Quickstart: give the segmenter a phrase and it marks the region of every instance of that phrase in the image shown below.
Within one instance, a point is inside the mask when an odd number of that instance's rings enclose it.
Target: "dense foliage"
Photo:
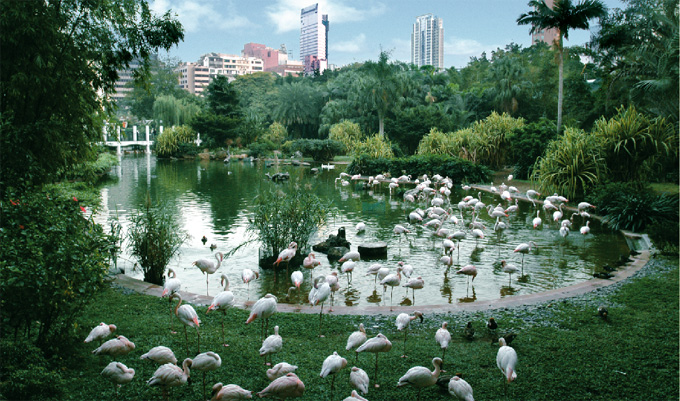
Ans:
[[[290,149],[294,152],[299,151],[303,156],[310,157],[315,161],[320,162],[332,161],[334,157],[340,154],[344,151],[344,146],[341,142],[329,139],[325,140],[313,139],[300,139],[292,142]]]
[[[159,285],[163,285],[163,277],[165,269],[170,260],[179,253],[181,245],[189,238],[188,234],[181,230],[175,216],[162,205],[153,206],[148,198],[145,212],[139,211],[130,218],[131,222],[127,235],[131,249],[130,254],[134,257],[144,273],[144,281]]]
[[[145,0],[131,0],[122,2],[69,0],[0,1],[0,46],[2,53],[0,119],[2,130],[0,137],[0,178],[0,195],[9,186],[29,186],[53,180],[56,173],[83,161],[95,159],[92,144],[101,140],[104,110],[110,110],[107,96],[113,92],[118,70],[126,68],[135,57],[141,59],[141,65],[135,75],[143,78],[148,72],[150,54],[159,49],[168,49],[183,39],[182,26],[168,13],[159,17],[152,14]]]
[[[36,343],[42,347],[72,333],[74,320],[83,306],[89,302],[104,285],[104,279],[108,271],[108,256],[116,240],[105,234],[101,226],[86,217],[86,211],[75,197],[60,196],[50,192],[38,192],[23,194],[0,204],[0,302],[2,338],[21,330],[30,340],[34,339],[31,330],[37,321],[37,332]]]
[[[195,131],[200,133],[208,141],[212,141],[215,145],[220,147],[230,145],[239,135],[244,119],[244,115],[239,103],[239,97],[238,93],[232,84],[230,84],[227,77],[222,75],[217,75],[208,86],[206,90],[206,107],[191,119],[191,126]]]
[[[438,155],[424,156],[412,156],[404,158],[395,158],[391,159],[381,158],[374,158],[364,155],[354,160],[347,168],[347,172],[351,174],[374,175],[388,173],[397,178],[403,174],[415,176],[426,174],[430,176],[437,174],[451,178],[453,183],[478,182],[489,182],[491,175],[491,171],[488,167],[470,162],[459,158]]]
[[[197,149],[195,142],[197,136],[190,126],[186,125],[181,125],[165,129],[160,135],[158,135],[154,144],[155,150],[158,157],[177,157],[187,153],[188,148],[193,148],[195,154]]]
[[[533,172],[535,164],[538,158],[543,155],[549,143],[557,137],[556,130],[556,125],[551,121],[544,118],[539,121],[527,124],[510,132],[507,136],[507,140],[511,144],[510,149],[512,150],[511,159],[514,166],[513,175],[519,179],[528,179]]]

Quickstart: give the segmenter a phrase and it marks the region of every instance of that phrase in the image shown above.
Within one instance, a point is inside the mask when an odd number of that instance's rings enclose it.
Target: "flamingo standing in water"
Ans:
[[[409,326],[411,321],[419,318],[422,324],[424,318],[422,312],[418,311],[415,311],[413,316],[410,316],[406,313],[402,313],[397,316],[396,321],[396,326],[399,331],[404,331],[404,354],[400,357],[405,358],[407,357],[406,352],[406,343],[408,331]]]
[[[522,243],[517,246],[514,250],[514,252],[518,252],[522,254],[521,271],[522,276],[523,274],[523,263],[524,255],[529,253],[531,251],[532,247],[537,247],[536,243],[532,241],[527,242],[529,243]]]
[[[357,348],[365,342],[366,342],[367,338],[366,332],[363,323],[360,323],[358,330],[354,332],[349,336],[347,341],[346,350],[349,351]],[[358,352],[355,351],[356,361],[358,361]]]
[[[334,384],[335,378],[338,372],[344,368],[347,364],[347,360],[338,355],[337,350],[334,353],[326,358],[323,363],[321,372],[319,377],[324,378],[332,374],[331,390],[331,394],[330,399],[333,399]]]
[[[586,235],[590,233],[590,229],[589,225],[590,221],[586,221],[586,225],[581,227],[580,230],[580,232],[582,235]]]
[[[192,267],[194,265],[198,267],[202,272],[202,273],[206,274],[206,295],[209,295],[208,286],[209,275],[214,274],[221,265],[223,260],[224,256],[221,252],[217,252],[214,256],[216,260],[216,263],[210,261],[206,259],[200,259],[192,263]]]
[[[268,331],[268,320],[277,310],[277,298],[273,295],[268,293],[254,304],[248,319],[245,324],[249,324],[257,318],[261,318],[261,339],[265,336]],[[266,323],[266,329],[265,326],[265,321]]]
[[[248,301],[249,299],[249,284],[251,281],[259,278],[259,273],[252,270],[248,268],[246,268],[242,270],[242,275],[241,275],[243,283],[247,284],[247,285]]]
[[[188,341],[188,337],[186,327],[195,327],[197,332],[197,337],[198,351],[200,354],[200,334],[199,329],[200,325],[200,321],[196,312],[194,308],[190,305],[186,304],[182,306],[182,296],[178,293],[176,293],[171,296],[171,299],[178,298],[179,300],[175,309],[175,313],[179,320],[183,323],[184,327],[186,345],[187,349],[187,355],[189,352]]]
[[[187,358],[183,361],[182,368],[170,363],[165,364],[159,367],[151,378],[147,381],[147,385],[152,386],[158,386],[162,387],[163,395],[167,401],[168,399],[168,388],[180,386],[185,384],[190,376],[190,369],[192,362],[191,358]]]
[[[228,278],[225,274],[221,274],[221,284],[224,285],[224,290],[216,295],[213,299],[211,304],[206,312],[206,314],[213,310],[217,310],[221,311],[223,315],[221,324],[222,328],[222,345],[225,347],[230,346],[224,342],[224,318],[226,315],[226,311],[233,306],[235,302],[235,298],[233,293],[229,289],[229,282]]]
[[[301,271],[297,270],[291,274],[291,282],[293,283],[294,287],[295,288],[299,290],[302,283],[304,279],[304,277]]]
[[[321,264],[321,261],[316,260],[315,258],[315,254],[313,253],[309,253],[309,254],[303,261],[303,267],[307,269],[310,269],[310,280],[314,281],[313,280],[313,269]]]
[[[520,269],[519,269],[513,264],[508,264],[505,260],[501,260],[501,264],[503,271],[504,272],[509,274],[509,285],[511,285],[511,277],[513,273],[517,273]]]
[[[448,322],[443,322],[441,328],[437,330],[435,335],[435,339],[440,346],[443,351],[442,360],[443,361],[445,357],[446,350],[448,349],[448,345],[451,340],[451,334],[448,329]]]
[[[538,210],[537,213],[537,217],[536,217],[532,220],[532,224],[534,229],[538,228],[542,223],[542,220],[540,216],[540,210]]]
[[[380,263],[376,263],[369,266],[366,276],[367,275],[374,275],[374,288],[377,283],[378,273],[383,267]]]
[[[213,371],[219,369],[221,365],[221,359],[219,355],[211,351],[197,355],[192,361],[192,369],[202,372],[203,380],[203,400],[207,399],[206,398],[205,387],[205,376],[207,371]]]
[[[504,376],[505,392],[507,396],[507,384],[516,379],[517,375],[515,370],[515,366],[517,362],[517,354],[514,348],[506,345],[506,340],[502,336],[499,340],[500,347],[497,353],[497,367],[500,369]]]
[[[181,286],[181,282],[176,276],[175,271],[170,267],[167,274],[168,278],[164,284],[164,289],[162,293],[162,297],[168,296],[169,303],[170,307],[170,312],[171,332],[172,334],[176,333],[173,328],[173,317],[172,302],[170,298],[171,295],[179,291]]]
[[[411,288],[413,293],[413,305],[415,305],[415,289],[420,289],[424,288],[424,280],[420,276],[416,278],[410,278],[406,284],[404,284],[404,287],[409,288]]]
[[[390,351],[392,347],[392,343],[381,332],[375,337],[371,338],[361,345],[355,352],[371,352],[376,355],[374,379],[374,387],[379,389],[379,384],[377,384],[378,378],[378,354],[382,352],[386,352]]]
[[[135,370],[127,367],[127,366],[119,362],[113,362],[110,363],[102,370],[101,375],[112,382],[116,390],[116,394],[118,394],[118,391],[122,384],[126,384],[130,382],[134,378]]]
[[[469,279],[471,275],[473,283],[477,275],[477,270],[475,266],[473,265],[466,265],[456,272],[456,274],[462,274],[467,276],[468,278],[468,286],[469,284]]]
[[[401,279],[401,266],[398,266],[395,274],[390,274],[381,280],[381,284],[384,288],[384,293],[386,290],[386,286],[391,286],[391,296],[390,311],[392,311],[392,300],[393,288],[400,285]]]
[[[289,244],[287,249],[282,250],[279,254],[277,260],[272,264],[277,267],[278,267],[281,262],[286,262],[287,276],[288,274],[288,270],[289,262],[295,257],[297,250],[298,244],[294,241]]]
[[[432,372],[426,367],[419,366],[413,367],[408,370],[405,375],[400,378],[397,387],[401,387],[407,385],[411,385],[417,388],[417,400],[419,400],[420,392],[422,388],[431,386],[437,383],[441,370],[442,360],[436,356],[432,361],[435,368]]]

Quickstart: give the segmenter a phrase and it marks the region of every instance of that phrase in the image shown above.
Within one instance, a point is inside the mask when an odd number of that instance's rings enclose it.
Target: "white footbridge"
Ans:
[[[135,146],[142,146],[146,148],[145,153],[151,153],[151,147],[155,141],[151,138],[150,125],[145,125],[144,135],[139,132],[137,125],[132,126],[132,140],[128,140],[123,137],[122,139],[120,126],[118,126],[114,135],[109,135],[108,133],[107,126],[104,127],[103,138],[102,144],[108,147],[115,147],[117,154],[122,154],[122,149],[126,147]],[[200,138],[200,134],[197,134],[197,139],[194,141],[198,147],[202,142]],[[163,131],[164,127],[160,125],[158,135],[160,135]]]

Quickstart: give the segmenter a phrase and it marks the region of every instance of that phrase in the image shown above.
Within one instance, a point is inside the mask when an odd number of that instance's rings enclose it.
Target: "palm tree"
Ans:
[[[533,25],[529,33],[550,29],[558,29],[558,38],[554,44],[558,54],[558,65],[559,75],[558,98],[557,131],[561,130],[562,114],[563,88],[563,39],[568,39],[569,29],[589,29],[589,21],[594,18],[600,18],[606,16],[607,10],[600,0],[584,0],[576,5],[572,4],[572,0],[555,0],[553,8],[549,7],[544,0],[531,0],[528,4],[534,10],[519,16],[517,20],[518,25]]]

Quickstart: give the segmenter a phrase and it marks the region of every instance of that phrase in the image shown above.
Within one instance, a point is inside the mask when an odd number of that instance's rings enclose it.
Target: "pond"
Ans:
[[[253,208],[253,199],[262,191],[310,191],[329,201],[335,213],[313,237],[309,244],[317,244],[344,227],[353,252],[363,243],[382,241],[387,243],[387,258],[380,260],[360,260],[355,267],[351,284],[340,269],[341,263],[329,261],[323,253],[314,252],[322,264],[312,271],[314,276],[338,272],[340,288],[335,295],[335,304],[357,307],[390,303],[390,287],[384,297],[382,286],[374,284],[375,276],[365,274],[371,264],[380,263],[394,273],[400,261],[414,268],[413,277],[423,277],[425,288],[415,291],[415,305],[440,305],[496,299],[516,295],[534,293],[575,284],[592,278],[593,271],[629,252],[624,238],[591,219],[589,235],[581,235],[578,228],[586,223],[577,215],[569,235],[565,239],[558,233],[559,226],[541,209],[542,227],[534,230],[531,224],[537,210],[529,203],[520,202],[518,211],[503,219],[508,226],[499,241],[493,229],[495,221],[484,209],[477,218],[485,224],[484,239],[474,240],[468,227],[471,217],[469,212],[463,213],[464,225],[455,226],[449,218],[443,225],[451,231],[462,230],[468,233],[453,253],[453,265],[448,269],[438,261],[442,255],[442,238],[433,235],[434,231],[420,224],[410,224],[407,217],[417,206],[425,210],[429,205],[404,202],[402,194],[391,193],[386,183],[368,190],[358,180],[344,186],[337,179],[346,166],[336,165],[334,169],[319,169],[319,174],[313,174],[310,167],[283,165],[267,167],[263,163],[210,161],[158,160],[153,155],[125,155],[113,173],[114,178],[102,186],[103,208],[95,219],[103,225],[117,215],[126,232],[130,215],[144,208],[148,192],[154,202],[161,200],[191,237],[181,248],[181,254],[169,263],[182,281],[182,290],[202,294],[206,293],[206,277],[191,263],[199,258],[213,260],[216,251],[228,252],[250,238],[247,233],[248,217]],[[219,270],[209,277],[209,292],[212,297],[220,291],[220,274],[227,274],[231,284],[230,288],[239,301],[255,300],[267,293],[275,294],[281,302],[304,304],[311,287],[310,271],[302,268],[305,279],[300,291],[286,301],[286,294],[291,282],[284,269],[275,278],[275,272],[258,268],[258,244],[254,242],[240,249],[223,262]],[[523,276],[513,274],[511,280],[499,264],[502,259],[521,267],[522,255],[513,251],[518,244],[534,240],[538,247],[524,257]],[[144,276],[134,268],[134,261],[127,252],[128,244],[124,243],[118,266],[131,276],[140,279]],[[466,195],[478,197],[477,191],[466,191],[454,185],[450,198],[451,206],[460,220],[457,204]],[[400,286],[393,291],[393,304],[413,305],[413,292]],[[467,276],[455,272],[469,264],[476,266],[479,275],[469,285]],[[241,281],[241,271],[246,268],[260,272],[260,278],[247,285]],[[275,184],[264,175],[288,171],[291,180]],[[499,195],[481,193],[481,201],[488,205],[502,203]],[[393,231],[398,223],[412,230],[405,236],[396,236]],[[355,227],[360,222],[366,223],[366,231],[357,234]],[[413,188],[413,184],[403,184],[401,188]],[[401,286],[409,279],[402,277]],[[204,235],[207,239],[205,245],[201,240]]]

